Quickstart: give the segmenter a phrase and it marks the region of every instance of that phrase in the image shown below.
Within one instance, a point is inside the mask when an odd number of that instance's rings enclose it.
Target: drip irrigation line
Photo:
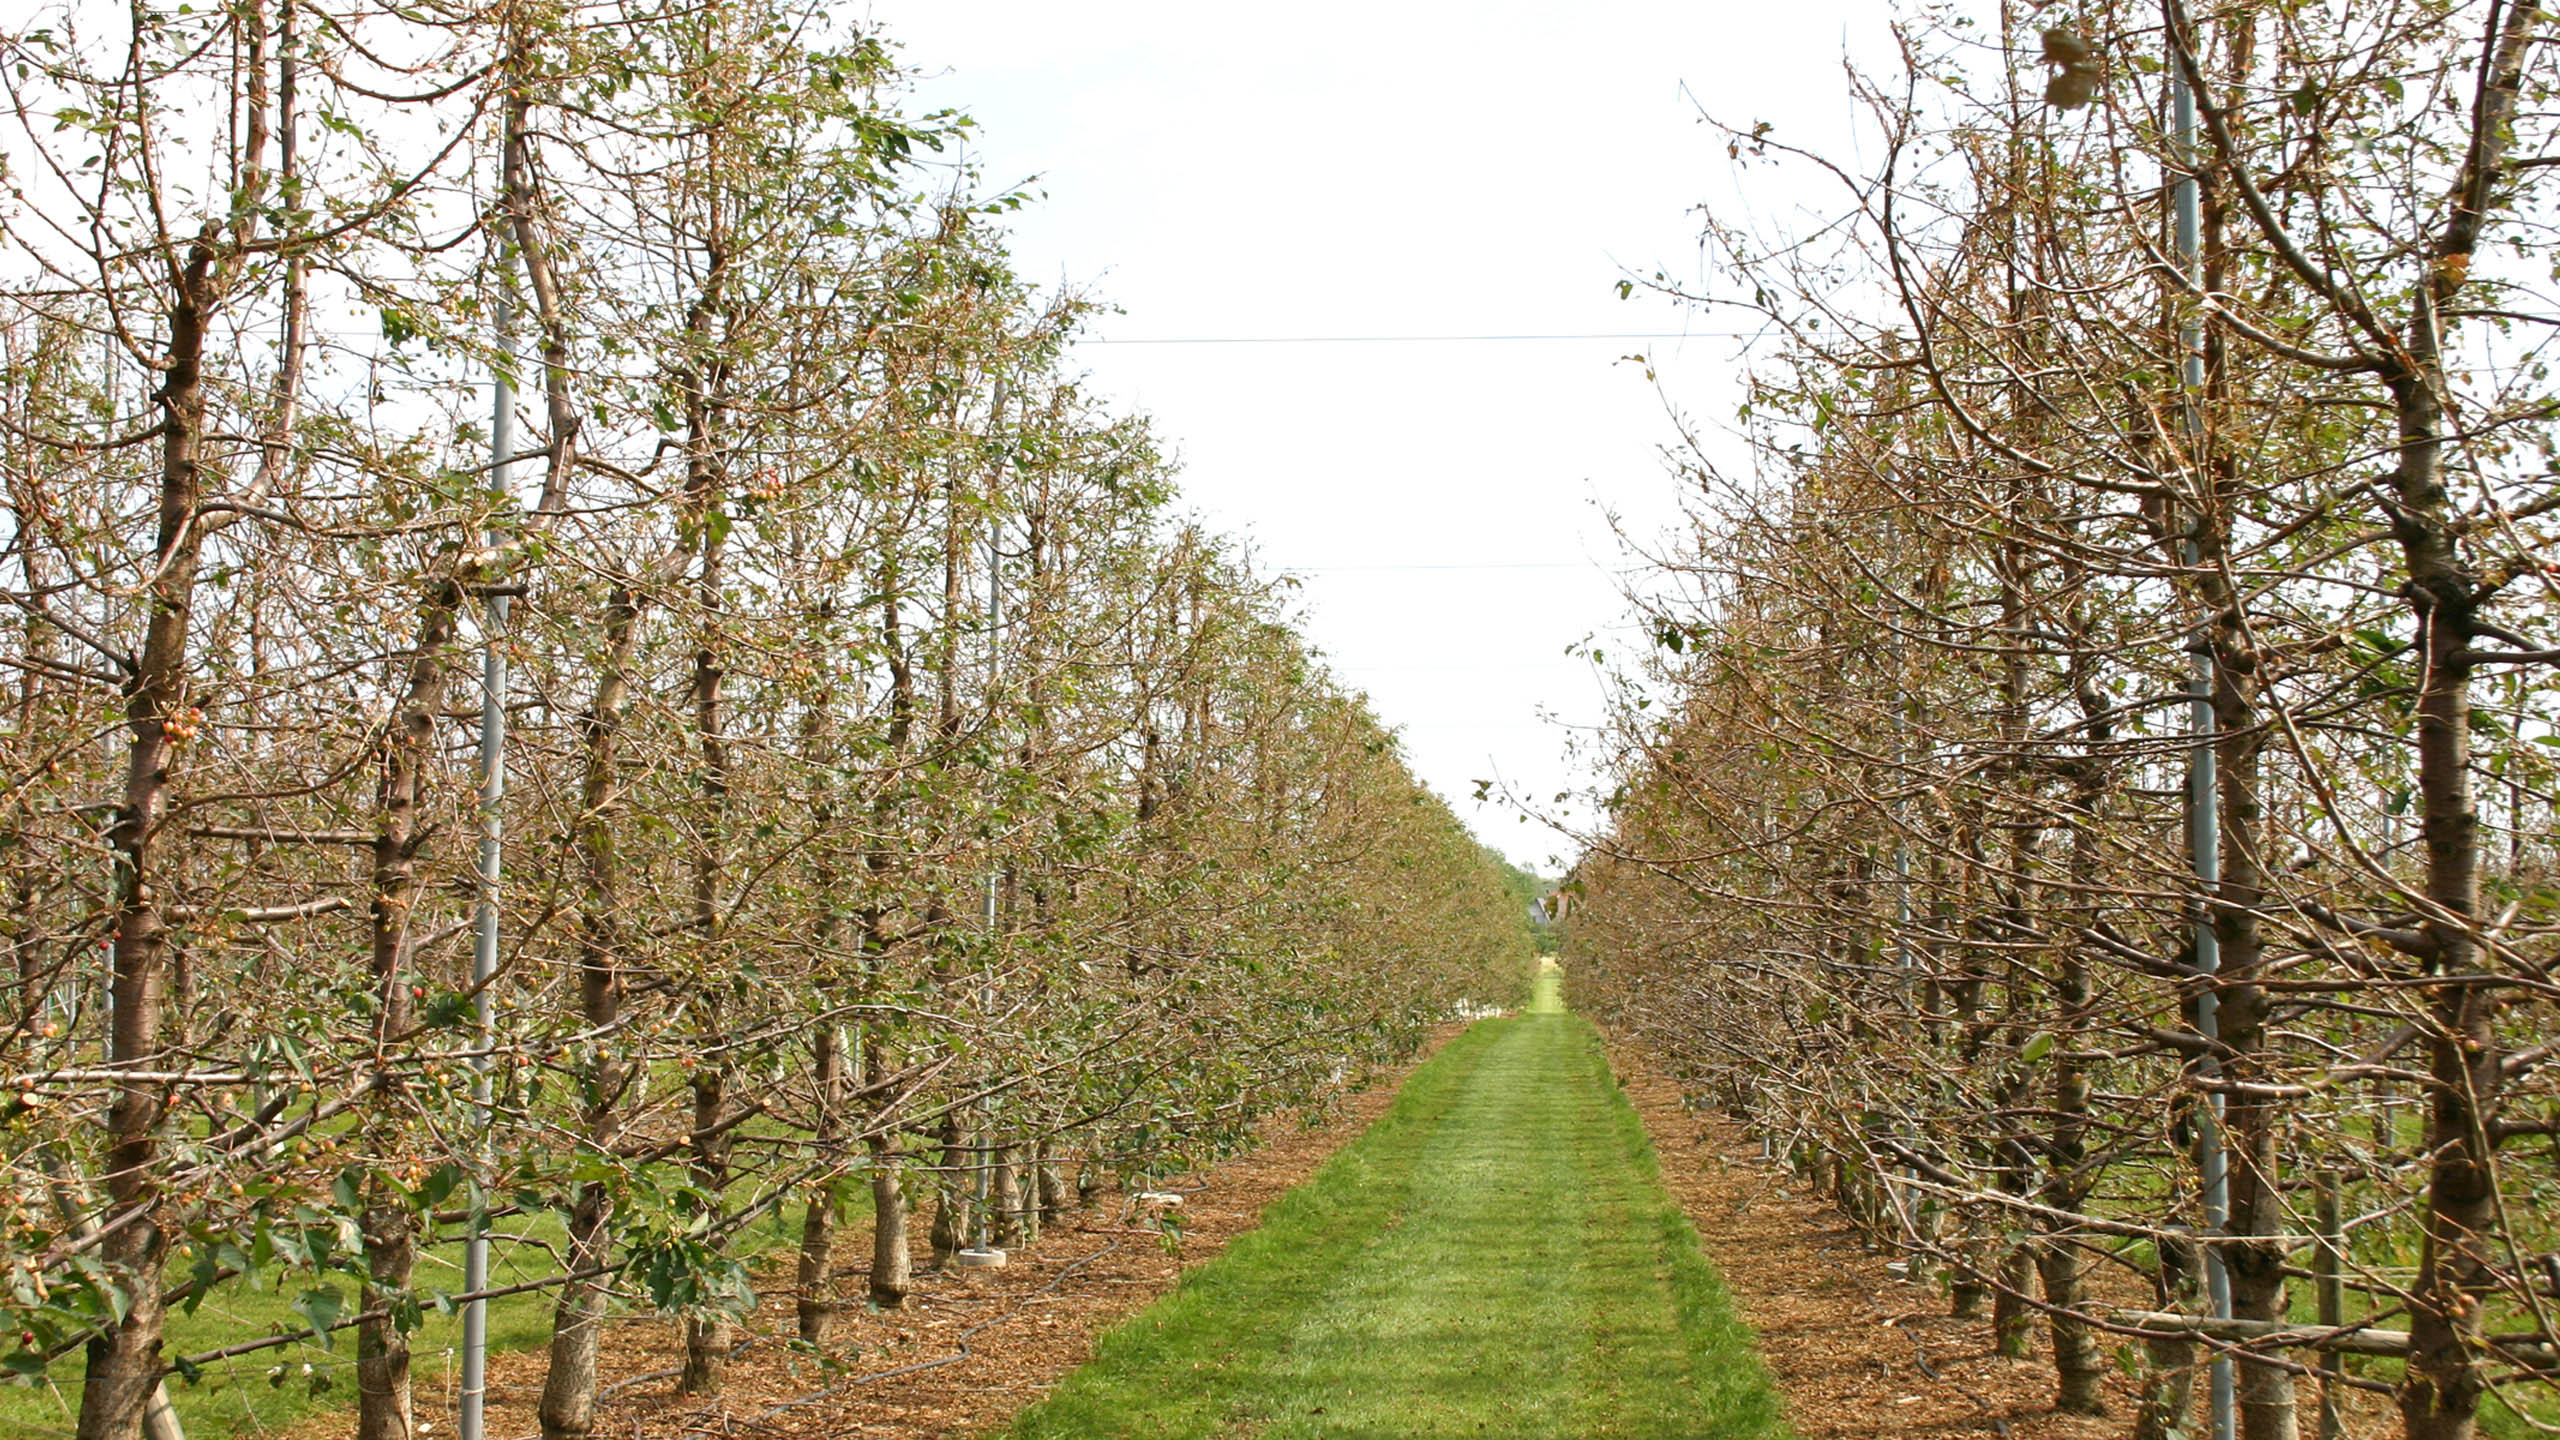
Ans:
[[[599,1407],[610,1399],[648,1382],[681,1375],[687,1366],[678,1365],[633,1375],[604,1388],[597,1394],[596,1403]],[[750,1335],[740,1341],[729,1350],[726,1359],[734,1360],[757,1344],[762,1337]]]
[[[824,1389],[768,1407],[747,1418],[746,1425],[756,1426],[780,1414],[825,1400],[846,1390],[882,1380],[957,1363],[972,1353],[968,1343],[975,1335],[1021,1312],[1031,1301],[1051,1293],[1083,1267],[1121,1248],[1125,1242],[1117,1239],[1067,1265],[1044,1286],[1021,1297],[1010,1309],[964,1328],[955,1339],[955,1348],[948,1354],[844,1380]]]
[[[1900,1330],[1913,1342],[1917,1367],[1931,1380],[1948,1384],[1977,1406],[1983,1413],[1989,1426],[2001,1440],[2010,1440],[2012,1432],[2005,1418],[1978,1392],[1958,1378],[1943,1375],[1932,1366],[1923,1339],[1915,1329],[1907,1328],[1898,1322],[1887,1322],[1893,1327]]]

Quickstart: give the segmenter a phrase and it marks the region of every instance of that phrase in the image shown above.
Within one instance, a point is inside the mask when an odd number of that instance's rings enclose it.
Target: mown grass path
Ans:
[[[1014,1425],[1016,1440],[1169,1437],[1678,1437],[1783,1437],[1776,1397],[1686,1219],[1662,1189],[1642,1126],[1610,1078],[1594,1031],[1556,1004],[1550,975],[1529,1014],[1477,1024],[1414,1074],[1385,1118],[1267,1213],[1262,1226],[1102,1341],[1099,1357]]]

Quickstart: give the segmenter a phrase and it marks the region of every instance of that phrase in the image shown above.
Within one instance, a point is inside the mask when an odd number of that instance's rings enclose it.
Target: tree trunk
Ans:
[[[1065,1202],[1063,1176],[1053,1140],[1042,1140],[1035,1150],[1034,1168],[1036,1177],[1038,1214],[1043,1222],[1050,1225],[1058,1223],[1063,1213]]]
[[[2093,1329],[2073,1308],[2081,1303],[2081,1281],[2086,1267],[2078,1248],[2065,1238],[2046,1238],[2036,1250],[2037,1266],[2042,1278],[2047,1304],[2052,1307],[2049,1326],[2057,1376],[2056,1409],[2069,1414],[2098,1415],[2104,1413],[2103,1382],[2108,1366]]]
[[[842,1044],[840,1028],[832,1023],[820,1027],[814,1043],[817,1115],[814,1140],[820,1163],[829,1167],[825,1176],[808,1186],[796,1272],[796,1317],[799,1337],[810,1345],[823,1345],[833,1309],[831,1278],[834,1234],[841,1197],[841,1179],[835,1172],[841,1096]]]
[[[2266,892],[2261,762],[2264,740],[2259,716],[2257,667],[2239,627],[2238,599],[2228,594],[2217,569],[2206,589],[2220,618],[2212,635],[2221,865],[2214,920],[2221,967],[2217,990],[2224,1077],[2240,1081],[2264,1081],[2269,994],[2259,982],[2265,954],[2259,916]],[[2273,1102],[2235,1095],[2226,1102],[2223,1119],[2229,1191],[2229,1230],[2242,1236],[2280,1236],[2287,1220],[2276,1141],[2284,1118]],[[2272,1322],[2284,1318],[2287,1305],[2284,1245],[2273,1239],[2218,1246],[2229,1275],[2234,1319]],[[2294,1440],[2297,1428],[2293,1374],[2287,1368],[2243,1355],[2235,1364],[2240,1429],[2244,1440]]]
[[[126,718],[130,731],[123,793],[109,837],[115,867],[109,1062],[143,1070],[159,1059],[168,951],[167,921],[157,886],[154,845],[165,813],[176,747],[169,723],[183,709],[194,589],[202,540],[204,395],[202,364],[207,325],[218,296],[214,222],[208,222],[174,280],[165,376],[160,395],[163,432],[156,554],[143,646],[127,686]],[[163,1103],[156,1083],[133,1079],[117,1086],[107,1114],[104,1187],[112,1216],[142,1211],[146,1218],[116,1226],[96,1251],[128,1301],[125,1315],[89,1341],[76,1440],[130,1440],[141,1428],[146,1407],[160,1380],[166,1237],[156,1222]]]
[[[831,1176],[812,1184],[806,1193],[806,1205],[795,1273],[797,1296],[794,1304],[798,1337],[812,1346],[824,1345],[834,1305],[832,1299],[832,1263],[836,1210],[841,1202],[839,1178]]]
[[[1949,1312],[1951,1319],[1976,1319],[1983,1314],[1987,1288],[1977,1264],[1980,1248],[1979,1241],[1959,1240],[1952,1269]]]
[[[2032,1338],[2036,1314],[2029,1301],[2037,1279],[2036,1262],[2038,1246],[2004,1243],[1998,1262],[1998,1282],[1992,1298],[1992,1320],[1997,1354],[2010,1358],[2024,1358],[2032,1354]]]
[[[361,1321],[357,1334],[358,1440],[409,1440],[416,1433],[411,1381],[412,1356],[408,1334],[396,1315]],[[367,1278],[360,1303],[366,1312],[407,1295],[415,1256],[416,1225],[412,1212],[390,1184],[377,1181],[361,1223]]]
[[[971,1191],[975,1176],[974,1155],[968,1147],[955,1116],[945,1116],[940,1130],[941,1166],[938,1178],[936,1211],[929,1238],[936,1267],[948,1267],[954,1254],[971,1244]]]
[[[886,1135],[875,1135],[869,1140],[874,1211],[873,1251],[868,1292],[873,1303],[883,1310],[900,1309],[912,1288],[912,1264],[908,1233],[908,1208],[899,1168],[899,1156]]]
[[[2198,1347],[2191,1337],[2179,1335],[2147,1337],[2133,1440],[2193,1440]],[[2157,1300],[2163,1309],[2193,1314],[2198,1308],[2201,1256],[2192,1241],[2165,1238],[2158,1247]]]
[[[2103,749],[2112,738],[2107,704],[2087,656],[2085,615],[2075,608],[2072,616],[2075,639],[2071,680],[2090,739],[2072,783],[2069,867],[2071,894],[2064,936],[2059,941],[2054,987],[2055,1017],[2047,1180],[2042,1201],[2055,1210],[2078,1213],[2093,1189],[2087,1142],[2093,1085],[2081,1032],[2091,1024],[2092,985],[2089,958],[2080,936],[2094,930],[2101,863],[2099,827],[2110,782]],[[2104,1413],[2103,1384],[2107,1364],[2095,1333],[2079,1311],[2086,1264],[2082,1251],[2067,1235],[2049,1235],[2038,1253],[2057,1378],[2056,1408],[2065,1413],[2093,1415]]]
[[[700,817],[694,856],[694,936],[703,956],[701,974],[720,974],[731,758],[725,730],[726,637],[722,634],[725,527],[715,522],[723,506],[725,484],[718,453],[725,414],[726,361],[696,362],[712,344],[715,324],[726,334],[725,283],[729,261],[721,204],[713,195],[706,238],[707,262],[700,297],[687,316],[688,355],[679,372],[686,399],[689,450],[683,526],[699,550],[692,621],[701,628],[689,689],[694,711]],[[690,1145],[692,1174],[710,1212],[718,1212],[728,1177],[729,1140],[722,1128],[727,1076],[721,1066],[705,1064],[693,1076],[694,1124]],[[687,1358],[678,1386],[679,1395],[710,1396],[721,1392],[735,1325],[725,1311],[687,1315]],[[719,1039],[721,1007],[715,997],[704,1001],[710,1040]]]
[[[1017,1160],[1020,1154],[1019,1146],[1006,1144],[993,1147],[990,1158],[988,1203],[991,1212],[993,1244],[998,1248],[1010,1250],[1021,1246],[1025,1239]]]
[[[451,642],[462,592],[458,580],[436,580],[424,606],[406,688],[385,746],[373,856],[373,898],[370,910],[371,968],[375,988],[377,1045],[387,1046],[409,1033],[415,1024],[409,951],[415,940],[419,853],[426,839],[416,824],[427,768],[435,753],[435,729],[447,688],[443,650]],[[415,1432],[409,1335],[391,1315],[361,1322],[358,1335],[359,1440],[407,1440]],[[378,1182],[368,1185],[368,1205],[359,1222],[368,1275],[359,1304],[368,1313],[408,1294],[415,1257],[416,1223],[406,1198],[393,1186]]]
[[[695,1181],[714,1207],[726,1184],[729,1153],[728,1136],[718,1128],[725,1117],[725,1072],[717,1066],[704,1066],[693,1076],[694,1126],[689,1148]],[[686,1358],[676,1391],[685,1396],[716,1396],[723,1390],[728,1352],[736,1344],[735,1323],[726,1312],[690,1313],[686,1318]]]
[[[2493,1246],[2500,1216],[2491,1133],[2499,1117],[2506,1075],[2494,1021],[2505,1000],[2484,978],[2476,935],[2481,916],[2478,819],[2470,771],[2470,647],[2478,609],[2492,593],[2465,561],[2445,473],[2441,318],[2461,291],[2506,165],[2526,55],[2544,18],[2537,4],[2511,5],[2483,66],[2470,155],[2427,277],[2417,288],[2405,344],[2406,368],[2388,377],[2400,434],[2390,522],[2402,556],[2420,643],[2421,670],[2417,708],[2418,785],[2430,915],[2423,923],[2427,969],[2450,981],[2429,995],[2427,1149],[2430,1158],[2419,1267],[2412,1289],[2411,1355],[2398,1401],[2410,1440],[2469,1440],[2485,1390],[2478,1354],[2485,1309],[2479,1298],[2497,1287]]]
[[[582,1018],[591,1029],[610,1028],[620,1017],[622,1001],[620,875],[616,825],[620,799],[619,740],[630,667],[638,639],[638,601],[631,587],[617,584],[607,604],[603,669],[592,704],[582,720],[585,768],[577,842],[585,875],[578,934]],[[596,1368],[606,1285],[600,1274],[567,1280],[559,1290],[539,1417],[544,1440],[586,1440],[593,1432],[597,1391]],[[607,1179],[580,1182],[572,1202],[565,1267],[574,1277],[609,1267],[613,1189]],[[604,1040],[598,1042],[584,1119],[588,1143],[608,1153],[618,1136],[620,1101],[629,1077]]]
[[[593,1434],[598,1391],[597,1374],[605,1286],[602,1277],[570,1280],[561,1287],[538,1414],[543,1440],[583,1440]],[[605,1183],[597,1180],[579,1185],[569,1221],[566,1266],[573,1274],[604,1265],[609,1252],[612,1193]]]

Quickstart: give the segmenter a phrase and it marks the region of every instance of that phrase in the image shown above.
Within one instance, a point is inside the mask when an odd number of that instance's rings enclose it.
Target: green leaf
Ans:
[[[214,1249],[198,1250],[197,1258],[181,1302],[182,1311],[190,1317],[195,1313],[205,1295],[219,1278],[220,1270]]]
[[[423,1197],[429,1206],[441,1205],[461,1184],[464,1176],[459,1164],[448,1162],[432,1172],[426,1177],[423,1188]]]
[[[317,1287],[306,1291],[293,1303],[292,1308],[307,1321],[317,1333],[324,1348],[334,1348],[333,1324],[345,1313],[342,1293],[333,1287]]]

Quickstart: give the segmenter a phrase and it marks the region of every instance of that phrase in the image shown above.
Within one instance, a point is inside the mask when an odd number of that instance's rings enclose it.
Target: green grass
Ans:
[[[193,1385],[171,1376],[169,1390],[190,1440],[264,1434],[318,1413],[353,1409],[356,1402],[353,1330],[338,1332],[333,1349],[304,1341],[216,1363]],[[306,1274],[287,1274],[257,1288],[236,1280],[214,1287],[192,1317],[174,1309],[168,1320],[166,1351],[177,1354],[194,1353],[305,1327],[308,1321],[292,1309],[292,1301],[313,1282]],[[0,1440],[69,1435],[80,1403],[81,1361],[77,1352],[55,1363],[45,1384],[31,1388],[0,1383]],[[565,1226],[554,1212],[492,1222],[491,1280],[500,1286],[555,1274],[557,1250],[565,1243]],[[446,1403],[459,1375],[460,1320],[429,1309],[412,1339],[413,1383],[421,1416]],[[550,1341],[555,1292],[543,1290],[495,1299],[489,1303],[489,1344],[493,1353],[539,1349]],[[457,1240],[422,1250],[414,1281],[423,1290],[460,1291],[462,1246]],[[769,1222],[738,1235],[731,1252],[752,1263],[797,1235],[800,1211],[788,1207],[787,1223]],[[839,1246],[867,1246],[868,1218],[865,1213],[839,1234]],[[353,1302],[353,1283],[341,1275],[326,1279]]]
[[[171,1376],[170,1395],[191,1440],[264,1434],[316,1414],[355,1408],[355,1333],[338,1332],[333,1349],[304,1341],[216,1363],[194,1385]],[[306,1274],[288,1274],[260,1288],[236,1280],[214,1287],[192,1317],[174,1309],[168,1319],[166,1351],[175,1354],[195,1353],[307,1326],[291,1303],[312,1281]],[[76,1352],[55,1363],[45,1384],[32,1388],[0,1383],[0,1440],[70,1435],[80,1400],[81,1357]],[[565,1242],[565,1227],[557,1213],[545,1212],[492,1222],[491,1277],[499,1286],[556,1274],[556,1254]],[[415,1400],[422,1416],[446,1404],[459,1379],[460,1320],[429,1309],[412,1339]],[[555,1292],[544,1290],[498,1298],[489,1303],[489,1346],[493,1353],[539,1349],[550,1342]],[[422,1250],[414,1281],[421,1290],[460,1291],[462,1244],[455,1240]],[[801,1211],[793,1205],[782,1219],[740,1233],[731,1252],[752,1263],[796,1238]],[[839,1247],[868,1249],[868,1211],[839,1232]],[[327,1279],[353,1302],[354,1288],[346,1276]]]
[[[343,1331],[332,1349],[304,1342],[219,1362],[192,1385],[172,1376],[170,1395],[190,1438],[259,1435],[319,1412],[354,1406],[354,1332]],[[177,1354],[197,1352],[307,1326],[291,1302],[312,1283],[307,1275],[287,1275],[263,1289],[234,1281],[213,1288],[192,1316],[171,1311],[166,1349]],[[69,1435],[80,1403],[81,1359],[76,1352],[55,1363],[44,1386],[0,1386],[0,1437]],[[499,1285],[548,1275],[556,1267],[546,1244],[557,1245],[564,1232],[555,1215],[495,1222],[490,1273]],[[505,1297],[489,1303],[490,1345],[496,1351],[538,1348],[549,1340],[552,1298],[548,1291]],[[413,1379],[424,1411],[428,1398],[451,1386],[461,1322],[430,1311],[413,1338]],[[454,1243],[423,1252],[416,1273],[421,1288],[461,1290],[460,1246]],[[339,1275],[328,1280],[353,1300],[352,1284]],[[269,1373],[281,1363],[285,1371],[274,1384]]]
[[[1685,1217],[1663,1189],[1641,1124],[1610,1078],[1593,1030],[1556,1004],[1556,975],[1545,972],[1529,1015],[1477,1024],[1411,1078],[1387,1116],[1266,1213],[1262,1226],[1102,1341],[1099,1358],[1013,1426],[1014,1440],[1155,1440],[1159,1437],[1546,1436],[1583,1439],[1786,1436],[1775,1393]]]

